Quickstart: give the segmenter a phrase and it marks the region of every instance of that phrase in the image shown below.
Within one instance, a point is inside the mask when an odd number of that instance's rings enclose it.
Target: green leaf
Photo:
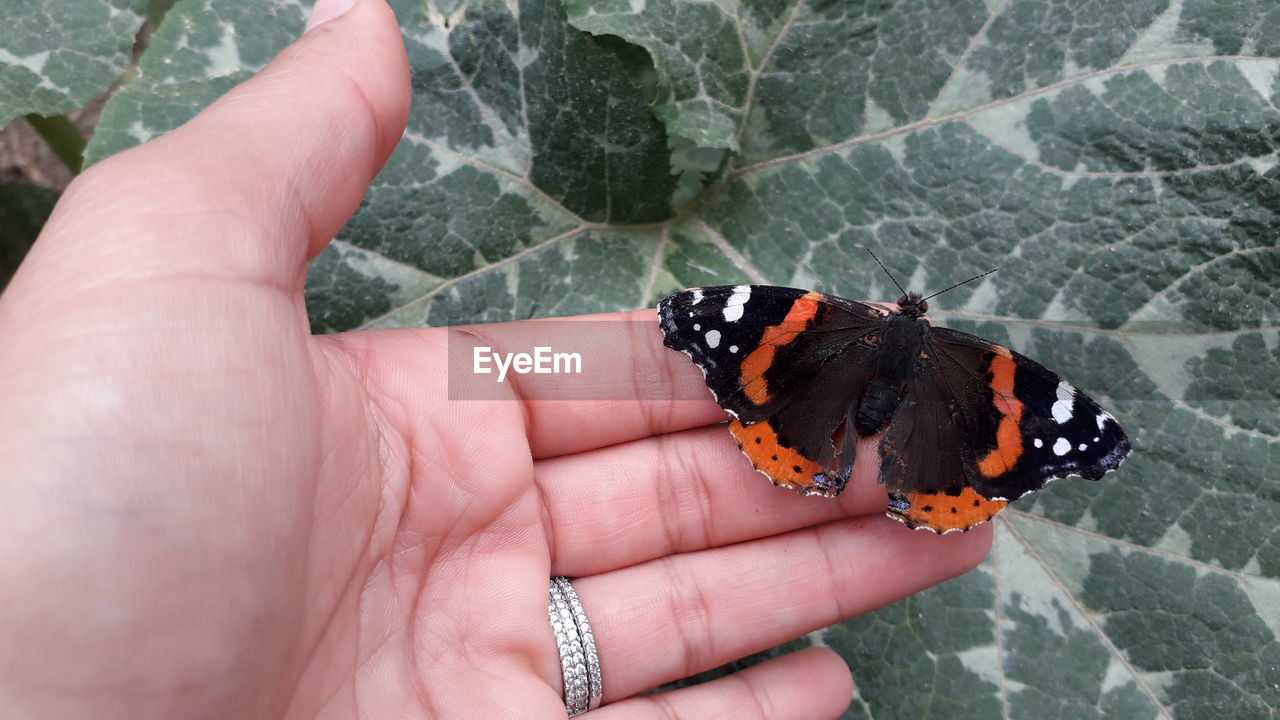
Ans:
[[[4,288],[35,240],[59,197],[58,191],[34,185],[21,183],[0,183],[0,291]]]
[[[662,81],[662,96],[653,108],[671,134],[692,140],[697,146],[738,150],[737,132],[751,87],[748,42],[736,20],[714,4],[663,0],[642,4],[640,11],[624,1],[567,0],[564,4],[572,24],[577,28],[599,35],[615,35],[645,48],[651,55]]]
[[[183,0],[175,4],[151,39],[133,82],[114,93],[103,110],[102,116],[86,151],[86,165],[175,128],[217,98],[264,66],[277,52],[301,34],[309,8],[294,4],[258,3],[219,1]]]
[[[60,114],[81,107],[103,92],[125,72],[129,65],[135,36],[143,21],[147,0],[6,0],[4,20],[0,25],[0,127],[7,125],[14,117],[30,113],[48,116]]]
[[[897,2],[585,2],[431,2],[398,4],[413,70],[415,105],[406,137],[353,219],[311,269],[306,296],[316,331],[519,319],[647,306],[681,286],[758,281],[812,287],[854,298],[892,299],[898,292],[859,247],[872,245],[897,276],[917,290],[935,290],[998,265],[1000,272],[930,301],[940,322],[1006,342],[1056,370],[1116,413],[1136,445],[1125,467],[1101,481],[1063,480],[1001,515],[993,557],[973,574],[821,633],[848,660],[860,688],[847,717],[1251,718],[1279,716],[1280,548],[1280,164],[1280,12],[1271,0],[901,0]],[[97,158],[174,127],[265,62],[302,29],[303,8],[253,9],[225,0],[185,0],[160,30],[136,82],[111,101],[89,153]]]

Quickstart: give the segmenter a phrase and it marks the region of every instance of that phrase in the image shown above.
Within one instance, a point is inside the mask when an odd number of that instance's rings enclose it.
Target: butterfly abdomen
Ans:
[[[893,382],[878,376],[873,380],[864,393],[856,413],[854,427],[860,437],[868,437],[876,434],[885,427],[896,411],[901,401],[902,384]]]
[[[885,428],[897,411],[905,394],[928,329],[924,320],[900,314],[894,314],[889,316],[882,330],[875,361],[875,371],[868,386],[863,390],[854,420],[854,427],[860,437],[868,437],[876,434]]]

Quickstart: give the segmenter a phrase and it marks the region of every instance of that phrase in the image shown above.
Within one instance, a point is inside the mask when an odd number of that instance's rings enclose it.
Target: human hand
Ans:
[[[591,339],[595,371],[584,376],[531,376],[518,387],[524,400],[451,401],[446,380],[448,331],[427,329],[310,336],[301,293],[306,264],[341,227],[401,135],[409,105],[408,71],[395,20],[381,0],[360,0],[351,11],[313,29],[267,68],[179,130],[92,167],[73,184],[0,302],[0,515],[0,705],[19,718],[317,717],[408,718],[564,717],[559,658],[545,613],[549,576],[571,575],[595,631],[605,683],[600,718],[661,717],[836,717],[851,696],[848,671],[834,652],[813,648],[704,685],[660,695],[634,694],[879,606],[974,566],[990,544],[989,528],[943,537],[908,531],[885,517],[872,452],[863,452],[848,491],[836,501],[803,497],[771,487],[737,452],[693,365],[662,346],[652,311],[620,316]],[[453,331],[498,348],[517,348],[532,335],[551,347],[578,341],[564,324],[518,324]],[[634,392],[634,400],[548,401],[571,383],[599,383]]]

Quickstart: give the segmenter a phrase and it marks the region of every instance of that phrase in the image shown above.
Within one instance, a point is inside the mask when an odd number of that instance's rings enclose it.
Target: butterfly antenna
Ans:
[[[868,252],[895,284],[903,295],[906,295],[907,293],[874,253],[870,248],[864,247]]]
[[[995,272],[999,269],[997,267],[990,270],[951,286],[943,290],[934,293],[923,299],[923,300],[927,300],[941,294],[973,281],[979,279]]]

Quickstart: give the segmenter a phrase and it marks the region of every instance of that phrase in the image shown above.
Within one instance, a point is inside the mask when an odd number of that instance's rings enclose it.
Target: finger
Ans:
[[[377,355],[403,373],[440,375],[439,370],[422,352],[423,346],[448,346],[448,395],[451,400],[502,400],[520,404],[534,457],[551,457],[726,420],[727,416],[713,401],[696,366],[680,353],[665,348],[653,309],[579,317],[422,330],[379,337]],[[500,376],[494,359],[532,353],[539,347],[558,353],[579,355],[581,372],[511,372]],[[431,405],[405,398],[421,412],[431,412]],[[486,362],[477,365],[477,354]]]
[[[864,439],[859,445],[856,463],[846,490],[838,498],[808,497],[775,486],[753,469],[724,426],[718,425],[643,439],[615,446],[540,461],[534,466],[551,544],[553,573],[571,576],[595,574],[668,555],[727,545],[853,515],[885,513],[887,501],[884,488],[875,481],[879,471],[878,438]]]
[[[599,654],[606,700],[630,695],[656,685],[699,672],[874,609],[977,566],[990,547],[991,531],[987,524],[965,533],[942,536],[909,530],[887,517],[844,520],[733,546],[670,557],[595,576],[574,579],[574,585],[589,616]]]
[[[246,279],[295,291],[301,287],[307,257],[317,252],[357,207],[367,185],[396,144],[406,121],[410,95],[407,62],[395,17],[383,0],[362,0],[344,14],[309,31],[251,79],[238,86],[175,131],[99,163],[78,178],[61,200],[32,256],[29,274],[72,260],[77,268],[94,268],[95,281],[156,276]]]
[[[758,664],[731,675],[691,687],[663,693],[637,696],[600,708],[589,716],[601,720],[635,720],[656,718],[672,718],[744,720],[815,720],[838,717],[850,703],[853,686],[849,668],[836,653],[826,648],[809,648]]]

